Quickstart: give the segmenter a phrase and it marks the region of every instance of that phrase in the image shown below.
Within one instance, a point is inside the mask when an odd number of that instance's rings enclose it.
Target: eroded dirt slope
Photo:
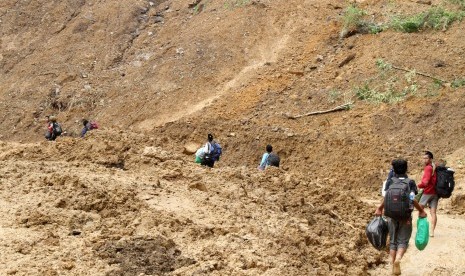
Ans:
[[[386,260],[385,255],[370,248],[362,234],[374,208],[369,203],[378,200],[379,187],[393,158],[404,157],[410,161],[410,174],[418,180],[421,167],[419,160],[422,150],[431,149],[437,158],[446,158],[457,171],[461,183],[465,142],[463,87],[452,88],[451,81],[465,77],[463,22],[455,22],[448,29],[406,33],[387,30],[377,34],[357,34],[341,39],[342,15],[349,4],[345,1],[176,1],[7,1],[0,2],[0,108],[1,212],[5,218],[1,222],[0,272],[13,275],[206,275],[303,275],[363,275]],[[357,1],[370,20],[384,23],[397,14],[414,14],[438,5],[457,10],[461,8],[449,1],[413,2],[385,1]],[[207,133],[213,133],[224,149],[224,155],[213,171],[192,164],[193,158],[182,154],[184,145],[191,142],[201,146]],[[367,83],[379,88],[412,89],[400,102],[376,104],[360,100],[355,89]],[[55,113],[69,135],[53,143],[42,142],[43,116]],[[260,157],[269,142],[282,158],[282,170],[255,171]],[[327,109],[347,102],[353,102],[351,110],[292,120],[285,115]],[[380,59],[400,67],[427,73],[445,80],[441,86],[428,77],[398,71],[380,71],[376,64]],[[464,196],[460,184],[454,197],[444,205],[442,212],[462,216],[465,209]],[[103,129],[91,133],[86,139],[76,139],[82,117],[98,120]]]
[[[380,263],[383,255],[371,249],[360,231],[369,212],[353,193],[341,193],[337,187],[324,188],[324,183],[306,181],[303,176],[272,169],[263,174],[254,169],[227,167],[209,171],[191,163],[191,156],[187,157],[152,146],[141,137],[128,140],[123,137],[117,143],[111,139],[116,133],[98,133],[86,140],[78,141],[67,139],[54,143],[20,145],[2,143],[2,178],[1,195],[3,219],[1,223],[2,241],[1,271],[13,275],[140,275],[157,275],[169,273],[173,275],[255,275],[259,274],[280,275],[284,273],[299,274],[362,274],[371,265]],[[116,156],[104,155],[110,150],[124,154],[123,165]],[[343,207],[348,200],[353,208]]]

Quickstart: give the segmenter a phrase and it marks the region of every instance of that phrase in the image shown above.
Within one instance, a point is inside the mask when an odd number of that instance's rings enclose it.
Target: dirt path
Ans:
[[[416,219],[415,217],[413,234],[410,243],[411,245],[402,262],[402,275],[414,276],[453,275],[465,275],[465,241],[464,237],[465,229],[465,219],[459,216],[452,215],[438,214],[438,224],[434,238],[430,238],[428,246],[423,251],[419,251],[414,244],[414,235],[416,232]],[[390,265],[378,268],[370,272],[370,275],[390,275]]]
[[[173,112],[168,113],[164,118],[150,119],[142,122],[140,127],[143,129],[150,129],[154,126],[159,126],[169,122],[173,122],[202,110],[204,108],[209,106],[216,100],[238,87],[242,84],[247,82],[254,74],[254,72],[265,66],[266,62],[276,62],[280,52],[285,48],[290,37],[289,35],[279,35],[282,37],[270,45],[268,42],[259,47],[260,56],[257,60],[252,60],[249,65],[245,66],[234,78],[219,87],[212,95],[212,96],[202,100],[194,104],[187,109],[181,110],[173,113]]]

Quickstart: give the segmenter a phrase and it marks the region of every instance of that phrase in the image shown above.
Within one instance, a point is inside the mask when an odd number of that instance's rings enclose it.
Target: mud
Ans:
[[[464,215],[463,177],[465,148],[463,87],[453,87],[452,82],[465,77],[463,22],[456,22],[447,30],[428,30],[417,33],[401,33],[390,30],[376,34],[356,34],[340,39],[343,12],[349,3],[342,1],[235,1],[108,1],[4,1],[0,4],[0,203],[0,274],[17,275],[364,275],[385,272],[386,254],[370,247],[364,236],[364,229],[374,210],[371,204],[379,200],[379,190],[392,158],[401,157],[409,160],[409,175],[418,181],[421,171],[421,151],[429,149],[456,169],[457,187],[451,199],[441,201],[440,213],[459,217]],[[398,14],[412,14],[440,5],[458,12],[462,7],[450,2],[355,1],[370,21],[383,22]],[[214,170],[197,166],[184,148],[203,144],[207,133],[213,133],[225,150]],[[401,91],[407,86],[417,90],[400,102],[376,104],[357,99],[355,89],[367,83]],[[55,142],[43,141],[44,115],[55,114],[66,132]],[[265,147],[270,142],[282,159],[281,169],[255,170]],[[375,66],[378,59],[444,79],[441,85],[427,77],[392,71],[385,75]],[[328,109],[347,102],[353,103],[350,110],[291,120],[287,116]],[[83,118],[97,120],[102,128],[88,133],[85,139],[78,138]],[[435,263],[427,272],[456,273]],[[454,243],[453,239],[444,238],[443,244]],[[451,235],[464,229],[458,226]]]

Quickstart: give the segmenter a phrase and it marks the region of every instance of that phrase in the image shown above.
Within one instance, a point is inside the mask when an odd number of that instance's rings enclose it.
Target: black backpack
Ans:
[[[443,166],[438,166],[436,169],[437,181],[436,188],[436,192],[439,198],[449,198],[451,195],[454,189],[455,184],[454,177],[454,171],[450,168]]]
[[[410,195],[410,188],[409,183],[411,180],[407,178],[401,179],[393,176],[392,181],[386,193],[384,203],[384,215],[393,219],[398,220],[408,219],[411,215],[409,193]]]
[[[270,166],[272,166],[279,167],[280,163],[280,159],[278,155],[274,153],[270,153],[268,156],[267,160],[267,164]]]
[[[53,124],[53,131],[55,135],[56,136],[60,136],[62,133],[62,129],[61,125],[55,122]]]

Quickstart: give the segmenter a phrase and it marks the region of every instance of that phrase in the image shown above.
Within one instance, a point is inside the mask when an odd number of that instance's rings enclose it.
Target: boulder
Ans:
[[[200,146],[196,143],[191,142],[186,144],[185,143],[183,153],[187,155],[191,155],[196,153],[196,152]]]

